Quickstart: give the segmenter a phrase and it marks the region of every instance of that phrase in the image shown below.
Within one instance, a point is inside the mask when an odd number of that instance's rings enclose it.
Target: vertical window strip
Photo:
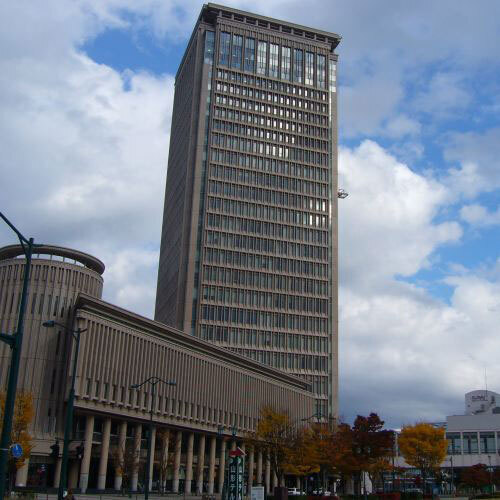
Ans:
[[[290,80],[291,57],[291,51],[290,47],[282,47],[281,70],[281,79],[286,80]]]
[[[230,33],[222,32],[220,36],[219,62],[220,65],[225,66],[229,66],[230,44],[231,37]]]
[[[303,75],[303,51],[300,49],[294,49],[294,64],[293,73],[294,79],[293,77],[294,82],[301,83],[302,83]]]
[[[243,37],[238,35],[233,35],[232,44],[232,56],[231,63],[232,67],[237,69],[241,69],[242,63]]]
[[[314,83],[314,54],[311,52],[306,51],[306,55],[305,74],[305,84],[308,85],[313,85]]]
[[[205,34],[205,41],[204,62],[207,64],[213,64],[214,53],[215,37],[215,33],[212,31],[206,31]]]
[[[257,62],[257,74],[267,75],[267,42],[263,41],[258,41]]]
[[[319,88],[324,89],[326,88],[326,59],[324,55],[317,55],[317,84]]]
[[[271,42],[270,46],[269,67],[269,76],[276,78],[278,78],[278,71],[279,65],[278,56],[279,46],[276,44],[272,44]]]
[[[246,38],[245,43],[245,53],[244,70],[250,72],[255,72],[255,38]]]

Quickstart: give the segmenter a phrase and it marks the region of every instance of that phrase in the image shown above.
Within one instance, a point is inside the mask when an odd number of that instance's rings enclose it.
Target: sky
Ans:
[[[339,183],[350,195],[339,203],[339,328],[340,412],[345,420],[374,411],[392,428],[420,421],[441,421],[464,410],[464,393],[478,389],[500,390],[500,162],[500,60],[498,53],[500,26],[500,1],[422,0],[418,2],[342,0],[230,0],[226,5],[340,34],[338,75],[339,119]],[[0,3],[0,209],[28,238],[87,251],[106,263],[104,299],[149,317],[153,316],[175,73],[203,2],[196,0],[18,0]],[[16,243],[15,235],[5,226],[0,228],[0,246]]]

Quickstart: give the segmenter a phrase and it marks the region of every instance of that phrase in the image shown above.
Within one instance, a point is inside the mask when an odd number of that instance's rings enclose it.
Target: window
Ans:
[[[302,83],[303,75],[303,51],[300,49],[294,49],[294,60],[293,79],[295,82]]]
[[[491,453],[495,453],[495,434],[492,432],[481,432],[480,435],[480,453],[484,453],[487,454]]]
[[[333,60],[329,60],[329,88],[330,92],[335,92],[336,90],[336,65],[334,61]]]
[[[281,71],[281,79],[288,80],[290,80],[291,54],[291,50],[290,47],[282,47]]]
[[[278,69],[279,65],[278,58],[278,54],[279,46],[276,44],[270,44],[269,70],[269,76],[276,78],[278,78]]]
[[[231,63],[232,67],[237,69],[241,69],[242,65],[242,57],[243,41],[243,37],[238,35],[233,35],[232,48],[232,59]]]
[[[460,433],[448,433],[447,432],[446,437],[448,441],[448,449],[447,454],[452,455],[461,454],[461,438]]]
[[[474,454],[478,453],[478,440],[477,433],[475,432],[467,432],[463,433],[463,443],[464,453],[467,454]]]
[[[246,38],[245,43],[245,54],[244,69],[245,71],[254,72],[255,70],[255,39],[251,38]]]
[[[257,74],[267,75],[267,42],[263,41],[258,41],[257,60]]]
[[[212,64],[213,62],[214,48],[215,41],[214,37],[215,35],[213,31],[206,31],[205,34],[205,43],[204,62],[208,64]]]
[[[326,88],[326,60],[325,56],[321,55],[317,55],[317,81],[318,87],[323,89]]]
[[[314,54],[311,52],[306,52],[305,77],[305,84],[308,85],[313,85],[314,83]]]
[[[227,66],[229,65],[230,43],[230,34],[226,32],[222,32],[220,38],[220,47],[219,60],[219,64]]]

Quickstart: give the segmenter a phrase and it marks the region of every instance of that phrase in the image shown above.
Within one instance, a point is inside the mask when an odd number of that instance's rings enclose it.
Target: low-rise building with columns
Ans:
[[[38,249],[40,255],[33,257],[19,387],[32,392],[35,404],[35,416],[31,431],[34,437],[34,448],[24,467],[18,470],[16,482],[19,486],[58,486],[61,461],[50,456],[50,446],[62,439],[71,368],[75,358],[75,344],[64,328],[47,329],[41,324],[48,320],[56,320],[71,329],[86,329],[81,335],[75,389],[75,412],[68,474],[69,487],[82,490],[120,490],[126,480],[133,491],[137,490],[148,474],[143,471],[153,471],[153,487],[189,493],[219,493],[223,486],[227,450],[244,445],[243,438],[256,427],[261,407],[271,406],[288,412],[293,419],[307,419],[314,411],[314,398],[307,383],[295,377],[101,300],[104,264],[88,254],[60,247],[45,246]],[[0,248],[0,330],[7,333],[15,331],[19,298],[25,262],[20,245]],[[246,472],[249,484],[264,484],[269,491],[275,481],[271,476],[270,465],[247,449]],[[3,344],[0,348],[0,388],[6,388],[10,351]],[[153,376],[176,382],[175,386],[157,383],[154,400],[148,383],[138,389],[130,388]],[[150,417],[153,421],[152,446],[153,452],[149,465],[145,463]],[[138,456],[143,466],[126,466],[130,449],[133,462]],[[80,459],[75,449],[82,445],[83,452]]]

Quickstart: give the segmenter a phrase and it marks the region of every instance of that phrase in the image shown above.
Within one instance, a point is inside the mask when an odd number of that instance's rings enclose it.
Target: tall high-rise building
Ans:
[[[341,38],[334,34],[214,4],[204,4],[176,76],[158,280],[155,319],[307,380],[317,396],[317,415],[324,417],[337,413],[338,372],[337,227],[337,139],[336,48]]]

